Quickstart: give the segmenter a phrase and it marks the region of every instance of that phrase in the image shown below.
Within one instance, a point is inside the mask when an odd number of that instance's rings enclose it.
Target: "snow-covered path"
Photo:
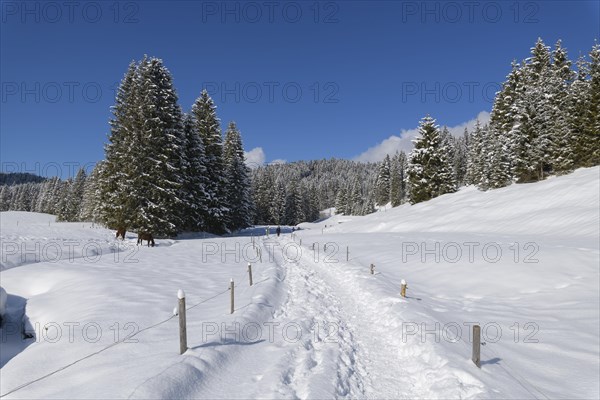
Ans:
[[[417,340],[403,341],[400,334],[399,319],[391,314],[390,307],[406,301],[393,297],[377,300],[357,284],[334,264],[317,260],[312,250],[297,245],[286,236],[263,242],[265,252],[281,273],[281,283],[286,293],[281,304],[274,308],[271,319],[265,323],[273,328],[273,335],[249,346],[237,344],[234,357],[221,360],[216,374],[208,372],[192,391],[177,395],[192,398],[234,398],[238,397],[299,398],[468,398],[484,393],[483,384],[469,374],[448,366],[448,361],[436,355],[432,346]],[[381,316],[381,309],[388,310],[388,318]]]
[[[298,276],[289,280],[295,299],[290,306],[300,309],[302,315],[311,315],[315,312],[331,325],[334,340],[339,346],[336,392],[328,395],[337,397],[400,398],[467,398],[483,392],[482,384],[468,374],[446,367],[446,361],[436,355],[431,346],[414,340],[403,340],[400,325],[402,316],[393,314],[392,307],[407,302],[398,297],[377,297],[364,289],[355,275],[343,271],[344,264],[321,256],[310,248],[304,247],[299,261],[289,265],[289,274]],[[300,396],[306,398],[319,396]]]

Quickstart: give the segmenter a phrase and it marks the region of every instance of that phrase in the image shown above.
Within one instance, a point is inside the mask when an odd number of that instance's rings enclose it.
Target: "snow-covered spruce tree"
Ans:
[[[84,169],[80,168],[69,189],[69,192],[65,194],[66,198],[66,212],[64,216],[66,221],[78,221],[79,219],[83,201],[84,190],[86,182],[87,176]]]
[[[539,39],[531,50],[531,57],[526,60],[521,68],[521,78],[517,89],[516,114],[515,123],[509,133],[509,147],[511,151],[511,163],[513,176],[518,183],[537,181],[552,171],[552,151],[556,147],[554,141],[556,136],[554,124],[559,120],[555,101],[549,93],[555,90],[552,86],[556,85],[552,79],[551,57],[549,48]]]
[[[363,207],[363,203],[362,188],[359,180],[355,179],[352,185],[349,197],[349,214],[356,215],[362,215]]]
[[[511,158],[511,174],[517,183],[523,183],[536,181],[540,178],[541,156],[540,150],[543,139],[539,137],[541,117],[539,104],[544,93],[537,85],[539,76],[538,69],[540,63],[535,64],[536,68],[523,62],[520,68],[521,76],[517,90],[517,99],[515,103],[515,120],[511,129],[508,133],[508,142]]]
[[[170,73],[159,59],[151,58],[142,60],[139,67],[139,98],[138,121],[140,128],[136,136],[135,146],[130,150],[133,155],[129,160],[137,165],[134,175],[128,178],[132,184],[129,188],[131,206],[137,205],[137,209],[127,209],[134,213],[133,228],[138,230],[151,232],[157,236],[174,236],[182,227],[181,212],[184,202],[180,197],[183,178],[181,174],[183,162],[182,158],[183,138],[182,114]]]
[[[511,70],[496,97],[492,109],[490,117],[490,123],[498,132],[499,137],[502,137],[507,143],[508,152],[512,154],[513,150],[510,146],[512,142],[510,134],[516,122],[518,109],[517,102],[523,90],[522,75],[519,64],[513,60]],[[476,182],[469,182],[475,185]]]
[[[376,211],[372,195],[368,194],[363,204],[363,208],[361,214],[362,215],[367,215],[372,213]]]
[[[54,213],[55,213],[57,217],[57,221],[61,221],[65,222],[68,221],[69,211],[69,200],[67,195],[70,191],[73,183],[73,178],[63,181],[59,181],[60,190],[55,193],[55,198],[58,200],[54,203],[58,205],[57,206]],[[21,209],[23,209],[25,205],[20,205]]]
[[[455,163],[456,145],[456,140],[454,136],[453,136],[445,125],[440,132],[442,148],[441,149],[442,152],[447,155],[447,162],[452,172],[453,179],[455,186],[457,181],[454,167]]]
[[[581,166],[588,167],[594,166],[600,164],[600,44],[595,44],[590,53],[589,74],[590,78],[589,80],[587,97],[588,105],[587,112],[585,115],[583,133],[580,143],[587,143],[587,149],[580,145],[579,157],[581,157]]]
[[[570,84],[567,105],[567,121],[571,134],[572,146],[574,153],[574,169],[584,165],[587,157],[586,155],[588,147],[587,135],[585,129],[585,125],[588,109],[588,96],[590,92],[589,85],[589,62],[581,55],[577,61],[577,71],[576,76],[571,86]]]
[[[272,209],[274,199],[281,194],[283,197],[282,203],[285,210],[285,188],[278,193],[280,186],[278,181],[277,186],[272,168],[260,167],[254,172],[254,178],[252,181],[252,192],[253,202],[256,208],[255,217],[255,224],[271,224],[277,220],[283,223],[282,216],[278,214],[276,218],[274,215]]]
[[[137,66],[131,64],[118,91],[111,124],[111,134],[106,149],[106,160],[99,176],[99,191],[102,208],[100,214],[102,221],[112,228],[125,227],[132,230],[148,231],[157,236],[171,236],[176,234],[182,225],[181,214],[183,203],[181,193],[183,161],[181,155],[183,140],[182,114],[177,102],[177,98],[170,73],[159,59],[146,57]]]
[[[206,90],[203,90],[195,102],[192,108],[192,112],[198,133],[202,139],[205,149],[207,173],[207,182],[206,191],[208,198],[208,211],[205,217],[205,224],[209,232],[218,234],[226,232],[228,224],[227,217],[229,209],[227,202],[227,181],[225,176],[225,172],[223,158],[223,146],[219,120],[216,113],[216,106]]]
[[[253,208],[250,188],[249,173],[248,168],[245,163],[245,159],[241,136],[236,126],[235,122],[231,121],[228,126],[225,137],[223,156],[225,171],[225,177],[227,181],[227,203],[229,208],[228,215],[229,230],[237,230],[245,228],[252,224],[253,216]]]
[[[135,140],[141,135],[138,115],[139,103],[137,95],[139,84],[138,66],[135,62],[131,62],[125,75],[116,93],[115,104],[112,108],[113,117],[109,121],[111,131],[105,149],[105,161],[101,170],[98,175],[98,214],[102,222],[112,229],[116,229],[120,227],[133,227],[133,209],[138,206],[131,201],[129,190],[131,183],[131,175],[135,173],[136,161],[132,158],[130,153],[136,144]]]
[[[552,65],[548,72],[546,97],[548,98],[548,105],[550,108],[546,114],[551,131],[551,143],[550,154],[552,169],[552,173],[562,174],[570,172],[574,169],[575,163],[575,154],[573,134],[572,130],[570,129],[568,112],[570,99],[569,98],[569,88],[575,76],[571,66],[571,62],[568,58],[566,49],[563,48],[560,40],[558,40],[552,53]]]
[[[304,213],[307,221],[309,222],[316,221],[319,217],[320,210],[319,205],[318,193],[316,188],[314,184],[312,184],[308,186],[307,185],[303,204],[305,204]]]
[[[11,194],[11,190],[10,190],[8,185],[2,185],[0,188],[0,211],[8,211],[10,208]]]
[[[348,196],[346,188],[343,186],[338,189],[338,190],[335,203],[336,213],[337,214],[349,214],[348,208]]]
[[[99,182],[102,168],[105,162],[100,160],[87,178],[84,186],[84,190],[82,204],[80,212],[79,219],[83,221],[100,222],[100,215],[99,213],[101,206],[99,202],[99,189],[100,191]]]
[[[299,188],[299,182],[295,180],[290,183],[288,188],[287,193],[285,209],[285,216],[284,223],[287,225],[295,225],[305,220],[301,203],[302,199]]]
[[[379,206],[383,206],[390,202],[390,176],[391,160],[388,154],[380,164],[377,178],[375,191],[376,193],[376,201]]]
[[[420,121],[419,128],[419,137],[413,140],[414,148],[410,154],[409,158],[407,171],[410,188],[410,201],[412,205],[420,202],[429,200],[440,195],[456,191],[456,185],[446,149],[442,139],[440,131],[434,120],[430,116],[426,116]]]
[[[286,192],[284,184],[280,181],[278,181],[272,197],[271,202],[270,214],[272,217],[272,222],[278,225],[284,224],[285,214],[285,206]],[[265,219],[266,221],[270,221],[271,219]]]
[[[493,189],[507,186],[511,184],[511,178],[508,152],[506,146],[503,144],[498,132],[493,125],[485,125],[481,131],[482,137],[481,149],[484,156],[480,159],[482,163],[482,178],[478,186],[483,190]]]
[[[406,184],[407,155],[402,151],[395,154],[391,161],[390,178],[390,199],[392,207],[398,206],[404,203],[407,197]]]
[[[462,186],[467,184],[467,174],[468,154],[469,138],[469,134],[466,127],[463,135],[455,139],[454,147],[453,164],[453,172],[458,186]]]
[[[186,114],[183,119],[184,144],[183,155],[183,183],[182,187],[183,211],[184,215],[182,229],[188,231],[200,231],[205,229],[204,219],[208,212],[207,171],[205,152],[204,145],[198,132],[192,114]]]

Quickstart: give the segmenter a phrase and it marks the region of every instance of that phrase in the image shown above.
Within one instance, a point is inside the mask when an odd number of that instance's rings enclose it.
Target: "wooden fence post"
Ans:
[[[406,293],[407,285],[406,281],[403,278],[401,281],[401,295],[402,297],[406,297]]]
[[[370,272],[372,276],[374,273],[375,266],[376,265],[372,264],[370,266]]]
[[[248,264],[249,281],[249,285],[251,286],[253,285],[252,268],[251,264],[249,262]]]
[[[346,261],[349,261],[349,246],[347,246],[346,257]]]
[[[178,310],[179,320],[180,342],[180,354],[184,354],[187,350],[187,341],[186,318],[185,293],[181,288],[177,293],[178,299]]]
[[[478,368],[481,368],[480,360],[481,338],[481,329],[479,325],[474,325],[473,328],[473,341],[472,356],[472,360]]]
[[[234,282],[233,277],[230,282],[230,292],[231,290],[230,296],[231,304],[230,313],[233,314],[234,312]]]

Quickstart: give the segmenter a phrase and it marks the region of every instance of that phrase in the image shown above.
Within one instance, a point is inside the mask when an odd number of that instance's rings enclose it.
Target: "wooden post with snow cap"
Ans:
[[[472,360],[477,367],[481,368],[480,360],[481,338],[481,329],[479,325],[473,325],[473,341],[472,356]]]
[[[249,285],[252,286],[253,286],[252,268],[252,267],[250,263],[248,263],[249,282]]]
[[[406,281],[403,278],[401,281],[401,295],[402,297],[406,297],[406,293],[407,285]]]
[[[370,272],[372,276],[374,273],[375,266],[376,265],[372,264],[370,266]]]
[[[187,349],[187,341],[186,318],[185,293],[182,289],[179,289],[177,294],[178,298],[178,310],[177,314],[179,315],[179,320],[180,342],[180,354],[186,353]]]
[[[234,312],[234,282],[233,277],[230,282],[230,299],[231,301],[230,314],[233,314]]]

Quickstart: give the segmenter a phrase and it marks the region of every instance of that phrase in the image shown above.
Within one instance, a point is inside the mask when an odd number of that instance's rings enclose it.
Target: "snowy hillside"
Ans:
[[[1,212],[2,265],[1,284],[8,294],[7,319],[2,327],[1,394],[9,398],[506,398],[598,398],[600,298],[599,167],[536,183],[483,192],[468,188],[415,206],[406,205],[362,217],[335,216],[315,224],[304,224],[292,235],[287,227],[281,237],[265,236],[265,227],[252,228],[232,237],[158,240],[155,248],[135,246],[135,235],[128,234],[125,243],[114,240],[114,232],[74,223],[56,223],[46,214]],[[188,351],[179,356],[178,318],[172,317],[178,288],[186,291]],[[482,365],[480,370],[471,361],[470,333],[472,324],[480,324],[483,334]],[[23,340],[17,328],[25,310],[32,339]],[[18,248],[35,249],[39,243],[40,259],[21,259]],[[235,280],[235,313],[229,314],[229,279]],[[40,250],[58,244],[60,260]],[[402,278],[408,282],[407,298],[398,295]],[[254,286],[248,284],[247,262],[252,263]]]

